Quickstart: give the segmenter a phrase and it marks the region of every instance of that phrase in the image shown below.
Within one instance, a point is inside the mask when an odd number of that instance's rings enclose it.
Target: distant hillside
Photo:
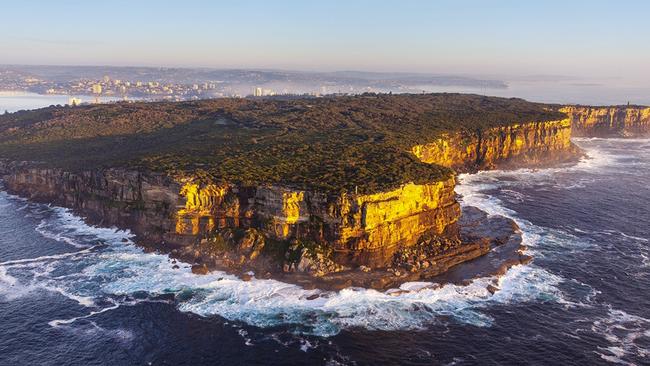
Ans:
[[[316,87],[323,85],[333,86],[334,90],[350,85],[383,88],[402,86],[432,85],[437,86],[468,86],[494,88],[504,88],[508,86],[501,80],[491,80],[474,77],[449,74],[436,74],[385,72],[344,71],[334,72],[312,72],[285,70],[247,69],[178,68],[137,67],[95,66],[23,65],[0,65],[0,78],[3,71],[10,71],[25,76],[31,76],[59,83],[82,79],[100,79],[107,75],[114,79],[150,81],[155,81],[169,83],[202,83],[208,81],[219,81],[234,85],[240,84],[261,86],[267,84],[280,83],[288,85],[295,84],[311,84]]]

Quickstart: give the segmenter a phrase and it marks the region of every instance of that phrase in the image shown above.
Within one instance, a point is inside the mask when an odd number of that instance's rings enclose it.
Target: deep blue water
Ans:
[[[574,166],[542,170],[496,171],[462,176],[458,190],[465,204],[478,206],[489,212],[513,217],[523,229],[525,242],[535,259],[530,265],[514,267],[498,281],[501,290],[492,295],[485,288],[492,278],[481,278],[466,286],[448,285],[439,289],[428,288],[424,282],[403,285],[410,291],[396,296],[371,290],[348,289],[313,300],[306,299],[316,291],[268,280],[242,281],[221,273],[196,277],[185,264],[176,270],[166,256],[144,253],[132,244],[128,232],[90,227],[65,209],[31,203],[0,191],[0,365],[185,364],[352,364],[468,365],[517,364],[650,364],[650,140],[578,139],[577,143],[591,156]]]

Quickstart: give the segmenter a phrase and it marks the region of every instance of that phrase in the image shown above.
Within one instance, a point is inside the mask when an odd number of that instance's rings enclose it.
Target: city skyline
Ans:
[[[561,75],[588,78],[594,77],[615,79],[624,84],[646,83],[650,78],[645,66],[650,62],[650,51],[640,46],[650,33],[649,26],[643,19],[650,5],[641,1],[627,1],[614,8],[611,1],[574,1],[567,3],[556,1],[532,4],[527,2],[497,1],[381,2],[357,1],[351,4],[340,1],[322,3],[287,1],[269,3],[254,1],[243,4],[215,3],[196,0],[187,2],[161,1],[87,3],[76,1],[47,2],[42,0],[3,4],[4,19],[0,26],[1,64],[107,65],[128,66],[238,68],[320,71],[350,70],[519,76],[530,75]],[[30,28],[20,25],[25,19],[30,19]]]

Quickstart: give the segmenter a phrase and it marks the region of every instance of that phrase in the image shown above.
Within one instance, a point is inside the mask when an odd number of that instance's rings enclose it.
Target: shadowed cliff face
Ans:
[[[646,107],[591,107],[570,106],[559,109],[568,115],[571,121],[573,130],[573,135],[577,137],[625,137],[646,136],[650,135],[650,108]]]

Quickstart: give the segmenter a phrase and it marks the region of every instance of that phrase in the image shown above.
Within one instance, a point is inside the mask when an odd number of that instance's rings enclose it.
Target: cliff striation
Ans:
[[[577,137],[639,137],[650,136],[650,108],[634,106],[606,107],[568,106],[560,109],[560,111],[567,114],[572,124],[573,135]]]

